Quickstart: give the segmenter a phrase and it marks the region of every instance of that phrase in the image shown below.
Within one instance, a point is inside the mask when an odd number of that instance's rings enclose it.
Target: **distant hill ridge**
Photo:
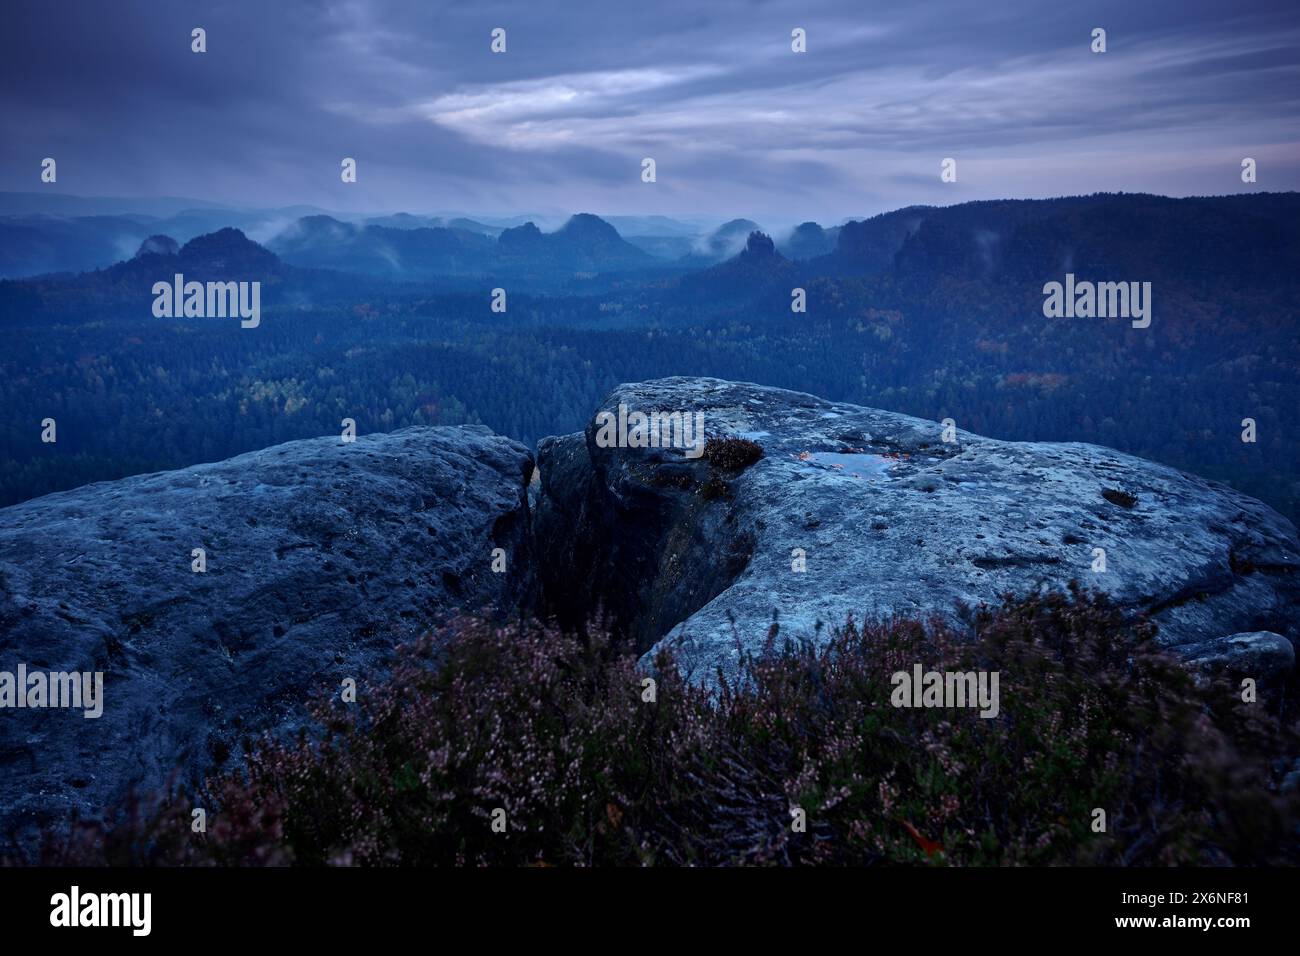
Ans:
[[[871,278],[891,273],[908,283],[966,280],[1032,283],[1071,271],[1120,278],[1213,282],[1216,276],[1263,287],[1293,280],[1300,255],[1300,193],[1265,193],[1179,199],[1122,193],[1035,200],[976,201],[947,207],[911,206],[828,229],[809,221],[773,241],[773,248],[805,280],[817,277]],[[381,280],[422,281],[442,277],[514,277],[559,281],[575,276],[655,270],[702,271],[747,254],[750,235],[764,230],[751,219],[735,219],[698,238],[666,234],[626,238],[607,220],[589,213],[576,214],[557,230],[545,233],[532,221],[503,229],[466,219],[445,220],[403,214],[350,222],[320,212],[295,219],[262,244],[251,243],[246,230],[230,227],[202,232],[189,241],[206,240],[191,252],[232,242],[231,232],[268,255],[248,249],[228,260],[242,268],[274,268],[271,253],[285,266],[359,274]],[[25,275],[47,262],[49,271],[86,272],[97,259],[121,264],[144,251],[156,252],[185,241],[162,230],[148,217],[25,217],[0,218],[0,275]],[[783,269],[765,279],[785,281],[791,271]]]

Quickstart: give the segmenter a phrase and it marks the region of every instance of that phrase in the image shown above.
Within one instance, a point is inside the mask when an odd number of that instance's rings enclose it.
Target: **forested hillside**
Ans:
[[[630,259],[610,226],[589,216],[556,241],[507,229],[515,264],[552,292],[514,291],[508,278],[469,275],[401,283],[295,268],[233,232],[194,240],[175,257],[151,253],[101,272],[0,284],[0,318],[9,341],[0,364],[0,503],[6,504],[95,480],[219,459],[281,441],[339,431],[341,418],[354,418],[360,431],[387,431],[410,424],[479,422],[526,443],[582,427],[590,410],[618,383],[686,373],[757,382],[938,420],[1002,439],[1097,442],[1227,482],[1300,518],[1300,454],[1288,436],[1286,415],[1300,406],[1300,372],[1295,355],[1300,284],[1300,195],[1262,194],[1248,197],[1176,200],[1131,194],[907,209],[841,228],[832,254],[791,260],[761,234],[732,260],[685,273],[619,272]],[[242,278],[263,280],[263,322],[254,330],[221,319],[156,319],[149,310],[151,283],[183,269],[199,278],[233,264]],[[1152,323],[1144,330],[1123,319],[1044,319],[1042,286],[1069,271],[1087,279],[1152,282]],[[510,295],[505,313],[490,310],[491,290],[502,283]],[[41,420],[58,421],[58,443],[41,443]],[[806,288],[807,312],[790,310],[794,287]],[[612,255],[610,270],[588,275],[593,256]],[[1240,440],[1244,418],[1257,421],[1258,442]]]

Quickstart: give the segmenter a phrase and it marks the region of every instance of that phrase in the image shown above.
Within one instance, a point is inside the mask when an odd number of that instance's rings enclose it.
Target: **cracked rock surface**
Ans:
[[[1267,506],[1224,485],[1088,443],[1004,442],[957,430],[945,443],[942,424],[774,388],[705,378],[671,378],[618,387],[600,410],[703,412],[708,438],[743,438],[762,445],[762,457],[748,467],[726,472],[677,448],[597,447],[595,419],[585,433],[549,439],[538,449],[542,484],[536,526],[542,550],[562,549],[575,573],[547,585],[570,598],[601,602],[622,618],[644,652],[667,639],[677,644],[679,661],[698,675],[734,668],[739,651],[760,648],[775,620],[780,635],[818,638],[850,616],[952,614],[958,603],[996,602],[1001,594],[1065,588],[1071,579],[1105,592],[1120,605],[1151,613],[1166,645],[1191,645],[1227,635],[1267,629],[1296,641],[1300,548],[1294,525]],[[791,570],[801,556],[805,571]]]

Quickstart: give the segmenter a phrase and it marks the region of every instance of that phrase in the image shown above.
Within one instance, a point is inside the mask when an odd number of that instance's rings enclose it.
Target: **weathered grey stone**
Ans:
[[[1291,641],[1281,635],[1268,631],[1253,631],[1233,634],[1203,642],[1179,646],[1189,664],[1208,674],[1226,674],[1236,677],[1252,677],[1260,684],[1280,684],[1288,679],[1295,667],[1295,651]]]
[[[602,409],[704,413],[707,436],[747,438],[763,446],[760,459],[732,468],[676,449],[597,447],[595,420],[585,433],[546,439],[537,451],[541,486],[525,487],[534,466],[527,449],[480,428],[410,429],[344,444],[334,437],[290,443],[223,462],[88,486],[0,510],[0,670],[105,671],[105,711],[98,721],[72,711],[0,710],[0,838],[60,824],[71,811],[95,818],[119,804],[125,788],[157,790],[179,766],[184,784],[247,736],[296,726],[312,693],[336,693],[344,676],[363,682],[381,673],[394,645],[456,609],[505,611],[533,601],[539,580],[549,609],[574,625],[602,611],[645,652],[668,640],[699,680],[734,667],[740,652],[760,648],[776,622],[780,635],[818,638],[853,616],[954,614],[955,607],[1077,581],[1104,591],[1125,608],[1151,613],[1166,642],[1207,667],[1248,667],[1279,676],[1294,663],[1300,555],[1295,527],[1264,505],[1221,485],[1093,445],[999,442],[960,431],[945,443],[941,424],[775,389],[708,379],[675,378],[617,388]],[[506,549],[507,574],[490,573],[492,548]],[[208,571],[191,572],[191,549],[206,548]],[[1106,571],[1093,571],[1097,548],[1105,550]],[[799,549],[807,570],[792,571]]]
[[[960,431],[947,443],[940,423],[828,401],[801,393],[705,378],[671,378],[617,388],[601,410],[703,412],[709,437],[739,436],[762,444],[762,459],[739,472],[711,474],[706,460],[691,461],[678,449],[597,447],[594,418],[585,434],[547,441],[539,451],[542,485],[536,525],[540,549],[549,554],[560,534],[577,567],[562,580],[546,580],[552,606],[603,602],[645,651],[666,638],[679,644],[679,660],[698,675],[734,667],[739,651],[759,648],[776,620],[781,635],[815,638],[853,616],[952,614],[958,603],[996,602],[1002,594],[1064,588],[1071,579],[1103,591],[1122,606],[1150,613],[1169,646],[1205,641],[1208,636],[1267,629],[1295,639],[1300,547],[1294,526],[1267,506],[1223,485],[1087,443],[1007,443]],[[791,571],[797,548],[806,553],[806,573]],[[1105,550],[1106,571],[1094,571],[1095,549]]]
[[[524,446],[477,427],[411,428],[388,434],[296,441],[217,463],[92,485],[0,509],[0,669],[104,671],[104,715],[96,721],[69,710],[0,710],[0,838],[44,824],[57,825],[72,811],[93,819],[118,803],[128,785],[146,793],[158,789],[178,767],[184,777],[203,772],[223,749],[264,730],[293,724],[311,694],[338,692],[342,678],[353,677],[362,686],[382,669],[393,647],[456,608],[508,607],[529,590],[528,517],[524,487],[533,462]],[[491,550],[505,548],[509,573],[491,573]],[[193,548],[206,549],[207,572],[191,571]]]

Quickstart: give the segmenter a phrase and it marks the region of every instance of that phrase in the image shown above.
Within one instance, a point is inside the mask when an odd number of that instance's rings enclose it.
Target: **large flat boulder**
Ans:
[[[260,731],[293,725],[315,693],[337,693],[344,677],[363,683],[383,668],[395,644],[456,609],[507,608],[528,594],[528,516],[525,490],[533,458],[524,446],[477,427],[410,428],[388,434],[296,441],[215,463],[88,486],[0,509],[0,670],[104,672],[103,717],[88,720],[77,710],[0,709],[0,840],[62,822],[72,811],[94,819],[118,804],[128,786],[145,793],[163,786],[178,769],[182,785]],[[504,549],[507,572],[492,572],[492,549]],[[191,568],[196,547],[206,552],[206,571]]]
[[[545,440],[537,453],[542,485],[534,524],[542,551],[563,556],[564,575],[542,573],[552,607],[605,607],[645,652],[671,639],[684,666],[702,676],[733,668],[741,652],[760,648],[775,623],[780,635],[821,639],[848,617],[952,615],[960,603],[996,602],[1002,594],[1066,588],[1071,579],[1105,592],[1119,604],[1151,615],[1168,645],[1196,645],[1228,635],[1267,630],[1296,641],[1300,548],[1294,525],[1262,503],[1214,482],[1102,447],[1084,444],[997,441],[908,416],[822,400],[802,393],[704,378],[671,378],[617,388],[599,411],[703,413],[707,437],[750,440],[763,447],[761,458],[746,467],[726,468],[680,448],[603,447],[595,417],[584,433]]]

